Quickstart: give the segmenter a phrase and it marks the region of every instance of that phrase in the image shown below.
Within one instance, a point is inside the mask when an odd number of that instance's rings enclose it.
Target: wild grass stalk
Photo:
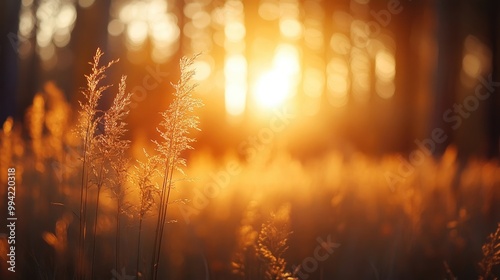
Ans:
[[[255,230],[253,225],[257,220],[256,204],[252,202],[247,209],[245,214],[242,219],[241,225],[238,231],[238,244],[232,258],[231,264],[233,273],[240,279],[262,279],[271,280],[296,279],[286,269],[286,262],[284,255],[288,248],[288,238],[291,233],[290,228],[290,204],[283,204],[276,212],[271,212],[270,217],[260,224],[260,230]]]
[[[103,54],[98,48],[92,62],[88,62],[92,67],[91,74],[85,76],[87,83],[87,87],[82,92],[84,96],[84,102],[79,102],[80,108],[80,116],[77,128],[77,133],[82,142],[83,151],[81,156],[82,164],[82,170],[80,192],[79,226],[78,247],[78,257],[77,274],[79,279],[85,279],[85,248],[87,217],[87,204],[88,192],[90,185],[90,181],[91,171],[95,170],[95,160],[98,152],[96,148],[97,137],[96,137],[98,125],[102,117],[99,113],[98,104],[103,92],[111,85],[99,86],[99,84],[105,77],[105,71],[117,61],[112,61],[103,66],[98,65]]]
[[[96,136],[96,143],[99,156],[99,160],[95,161],[101,166],[94,165],[95,171],[98,169],[96,206],[94,224],[91,269],[92,279],[94,279],[94,269],[96,246],[96,238],[100,200],[100,196],[102,188],[106,183],[105,177],[113,170],[116,179],[108,181],[110,186],[117,182],[122,183],[126,180],[123,178],[126,174],[126,158],[125,153],[130,144],[129,140],[122,139],[127,130],[125,119],[129,113],[128,106],[130,102],[131,93],[126,93],[126,77],[122,76],[119,86],[118,92],[110,108],[104,113],[103,122],[103,133]],[[115,188],[120,188],[120,186],[115,186]]]
[[[190,58],[184,57],[180,59],[180,78],[176,84],[172,84],[175,90],[173,94],[174,98],[167,110],[161,113],[163,118],[157,130],[162,138],[161,142],[155,141],[155,142],[163,174],[163,181],[160,189],[159,210],[156,226],[153,251],[152,264],[152,279],[158,279],[158,268],[165,225],[167,220],[167,212],[171,191],[173,187],[173,176],[174,170],[182,171],[182,167],[186,166],[186,160],[181,157],[181,153],[188,149],[192,149],[191,143],[196,140],[187,136],[191,130],[198,130],[199,118],[192,113],[195,109],[203,106],[202,100],[192,97],[196,84],[192,84],[191,81],[195,72],[190,69],[198,55],[196,55]]]
[[[120,253],[121,233],[121,215],[127,212],[128,208],[127,204],[125,201],[125,196],[127,191],[126,186],[126,182],[128,178],[128,162],[127,158],[123,157],[118,157],[114,162],[112,166],[115,173],[114,181],[110,183],[112,197],[116,200],[116,218],[115,241],[115,270],[118,272],[121,264],[120,258],[121,252]]]
[[[140,202],[138,211],[139,215],[139,223],[137,245],[136,274],[138,280],[142,275],[140,267],[141,255],[141,242],[143,221],[146,214],[151,210],[154,203],[154,196],[157,194],[158,188],[153,179],[158,171],[157,170],[157,165],[158,161],[156,157],[149,155],[145,150],[146,162],[137,161],[137,165],[133,167],[135,168],[133,175],[133,183],[139,187],[139,200]]]
[[[232,273],[238,276],[238,279],[251,279],[254,274],[251,268],[256,267],[255,262],[252,263],[256,256],[255,244],[259,233],[254,227],[255,224],[258,217],[257,205],[258,205],[256,201],[251,201],[244,212],[237,234],[237,245],[231,259]]]
[[[277,280],[286,279],[292,275],[286,271],[286,261],[283,256],[288,248],[288,238],[291,233],[290,228],[289,219],[290,205],[284,205],[275,213],[271,213],[271,218],[267,221],[263,223],[257,239],[256,250],[258,255],[264,262],[265,273],[264,276],[266,280]]]

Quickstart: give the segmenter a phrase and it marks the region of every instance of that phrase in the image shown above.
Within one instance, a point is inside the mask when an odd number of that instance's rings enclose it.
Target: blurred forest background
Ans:
[[[293,72],[293,84],[287,90],[304,118],[313,118],[314,125],[304,125],[305,134],[315,137],[300,137],[293,147],[299,155],[313,155],[332,147],[344,149],[349,145],[368,154],[379,155],[389,152],[408,152],[415,148],[414,140],[428,138],[434,128],[443,128],[448,136],[446,142],[436,147],[436,153],[441,154],[450,143],[457,145],[461,155],[499,156],[500,110],[498,94],[493,93],[455,130],[443,120],[443,114],[455,104],[459,104],[481,84],[479,77],[499,82],[499,4],[493,0],[467,1],[382,1],[374,0],[318,1],[272,0],[250,1],[179,1],[161,0],[149,1],[35,0],[13,1],[2,1],[1,38],[1,122],[11,115],[21,120],[35,93],[43,90],[44,83],[53,80],[73,103],[78,91],[84,84],[84,74],[88,67],[87,62],[97,47],[102,48],[108,58],[121,58],[118,72],[129,75],[129,86],[141,103],[132,114],[132,124],[138,134],[142,133],[140,123],[155,116],[157,103],[144,95],[158,96],[169,89],[169,82],[175,80],[176,64],[181,55],[204,52],[197,66],[200,93],[207,97],[207,117],[203,125],[204,130],[217,132],[200,134],[202,145],[207,145],[219,152],[240,141],[241,124],[253,124],[262,109],[252,103],[254,89],[262,73],[272,67],[269,62],[281,52]],[[151,71],[162,72],[154,78],[161,80],[143,81]],[[144,93],[144,82],[154,85]]]

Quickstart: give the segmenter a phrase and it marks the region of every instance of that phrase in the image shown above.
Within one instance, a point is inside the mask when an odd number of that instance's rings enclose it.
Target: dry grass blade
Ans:
[[[280,208],[277,213],[271,213],[271,219],[264,223],[259,234],[256,247],[258,256],[264,261],[266,269],[265,274],[265,279],[270,280],[278,280],[285,279],[291,275],[286,272],[286,261],[283,256],[288,248],[287,244],[289,235],[291,234],[290,230],[289,219],[290,205],[285,205]]]
[[[155,156],[150,156],[144,149],[144,153],[146,158],[146,162],[137,161],[134,172],[132,177],[132,181],[134,185],[138,186],[139,190],[139,208],[137,212],[139,213],[139,225],[137,247],[136,272],[136,277],[139,279],[141,275],[140,269],[141,251],[141,241],[143,221],[145,216],[152,208],[154,204],[154,198],[158,192],[158,188],[154,181],[155,176],[157,175],[158,160]]]
[[[458,279],[454,275],[448,263],[449,262],[444,261],[443,263],[445,270],[447,279],[451,280],[455,280]]]
[[[250,270],[253,265],[251,262],[253,257],[255,257],[255,243],[259,233],[254,229],[253,225],[257,219],[257,201],[251,201],[247,207],[241,220],[241,224],[238,230],[237,237],[237,246],[235,251],[233,254],[231,262],[232,273],[244,279],[248,279],[252,273]]]
[[[88,63],[92,66],[91,74],[85,76],[87,82],[87,86],[82,92],[84,96],[84,101],[79,103],[80,107],[79,116],[79,120],[76,133],[82,141],[83,151],[81,156],[82,162],[82,171],[80,191],[79,229],[78,248],[78,274],[81,280],[85,278],[85,244],[86,234],[87,204],[88,190],[90,183],[90,171],[95,172],[95,160],[98,156],[96,130],[101,118],[98,113],[98,104],[103,92],[111,85],[99,86],[99,84],[105,77],[105,71],[117,61],[112,61],[104,66],[99,65],[103,52],[98,48],[92,62]]]
[[[123,120],[129,115],[128,105],[130,104],[131,93],[126,93],[126,76],[122,76],[119,86],[119,89],[110,108],[104,112],[103,121],[104,132],[96,137],[97,142],[98,154],[96,162],[101,166],[94,165],[98,170],[96,207],[94,228],[93,237],[92,266],[92,273],[95,259],[95,254],[97,223],[101,190],[105,182],[104,178],[109,178],[108,174],[112,171],[115,173],[113,179],[108,180],[108,185],[117,199],[117,235],[119,232],[119,215],[124,196],[122,187],[126,181],[127,161],[125,153],[130,145],[130,141],[123,138],[127,131],[126,127],[127,123]],[[117,261],[118,264],[118,253],[116,253]],[[119,242],[119,236],[117,236],[117,242]],[[118,243],[116,249],[118,251]],[[115,269],[119,269],[116,265]]]
[[[152,265],[153,279],[157,278],[162,239],[165,225],[168,206],[170,198],[170,192],[173,186],[173,174],[174,170],[182,172],[182,167],[186,166],[186,160],[181,157],[182,152],[188,149],[192,149],[191,143],[196,140],[188,136],[190,130],[198,130],[199,118],[193,114],[194,110],[203,106],[203,101],[192,96],[196,85],[191,83],[195,71],[191,68],[198,54],[190,58],[184,57],[180,61],[180,78],[176,84],[172,84],[175,90],[173,94],[174,98],[167,110],[161,113],[163,119],[157,130],[162,138],[161,142],[155,141],[159,161],[163,171],[163,182],[160,191],[159,213],[156,226],[153,257]]]

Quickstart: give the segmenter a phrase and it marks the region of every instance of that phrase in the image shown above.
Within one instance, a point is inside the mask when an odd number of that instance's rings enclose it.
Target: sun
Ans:
[[[294,95],[297,87],[298,77],[300,70],[298,52],[295,47],[288,45],[281,45],[276,50],[271,69],[265,71],[259,76],[254,85],[252,94],[254,100],[258,107],[269,109],[275,108],[281,106]]]
[[[285,75],[273,69],[273,70],[263,73],[257,81],[255,85],[254,92],[254,97],[256,102],[260,107],[267,108],[274,108],[284,103],[290,95],[291,89],[292,91],[290,78]]]

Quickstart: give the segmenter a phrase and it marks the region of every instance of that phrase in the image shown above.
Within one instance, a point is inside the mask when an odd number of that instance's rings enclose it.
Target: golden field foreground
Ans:
[[[198,152],[191,159],[191,166],[186,172],[193,180],[178,187],[174,198],[191,200],[174,206],[169,218],[178,222],[167,224],[166,241],[161,251],[165,256],[161,271],[171,279],[264,279],[265,263],[252,248],[256,243],[264,223],[273,220],[270,213],[282,211],[275,220],[277,232],[268,233],[270,238],[287,237],[287,250],[282,253],[286,270],[294,274],[292,266],[304,265],[295,271],[296,278],[300,273],[313,279],[452,279],[451,273],[461,279],[477,279],[483,271],[479,265],[483,257],[482,247],[500,219],[500,167],[498,162],[472,160],[463,165],[458,164],[452,148],[440,159],[429,158],[404,180],[391,189],[383,174],[400,169],[399,157],[393,156],[374,160],[359,154],[344,156],[333,151],[318,159],[301,162],[284,153],[264,153],[250,162],[242,162],[230,158],[216,161],[208,153]],[[62,275],[72,275],[75,269],[77,220],[74,214],[77,210],[78,172],[62,175],[57,157],[36,158],[33,141],[22,141],[16,130],[9,132],[5,124],[2,139],[2,184],[5,185],[6,159],[10,157],[8,166],[15,166],[17,173],[18,240],[20,244],[17,257],[20,273],[26,279],[64,279]],[[99,217],[97,237],[99,279],[113,279],[116,217],[114,202],[106,189]],[[138,229],[137,190],[130,184],[127,199],[131,206],[122,214],[119,270],[135,276],[136,246],[129,246],[136,243]],[[319,240],[335,242],[336,246],[323,260],[303,262],[313,256]],[[145,236],[153,234],[154,211],[146,216]],[[144,243],[143,251],[151,251],[152,242],[149,237]],[[1,258],[6,256],[6,238],[2,238]],[[7,274],[4,259],[2,265],[3,275]],[[50,135],[42,140],[51,143]],[[150,261],[147,253],[143,261]],[[6,197],[4,187],[1,196]]]
[[[10,119],[3,124],[0,140],[0,183],[5,187],[15,176],[15,199],[4,187],[0,188],[2,220],[6,220],[8,206],[12,206],[17,218],[15,233],[15,279],[494,279],[499,276],[500,246],[500,168],[499,162],[473,159],[461,163],[454,148],[450,146],[442,157],[426,156],[422,151],[420,161],[409,163],[404,155],[391,155],[375,158],[356,152],[326,151],[321,155],[301,160],[274,142],[259,146],[249,158],[232,152],[216,156],[205,148],[196,149],[196,143],[186,135],[188,131],[197,129],[198,118],[194,109],[203,105],[189,94],[195,88],[189,84],[193,72],[188,69],[194,59],[181,59],[181,76],[174,88],[174,99],[162,116],[155,148],[128,141],[125,119],[128,112],[125,78],[121,79],[115,99],[108,110],[102,111],[97,104],[101,93],[109,88],[97,86],[104,72],[113,62],[101,67],[99,49],[92,64],[92,73],[87,78],[86,101],[80,102],[79,116],[70,114],[71,108],[55,85],[47,84],[43,93],[36,94],[23,125]],[[0,232],[1,279],[9,279],[10,234],[4,227]]]

